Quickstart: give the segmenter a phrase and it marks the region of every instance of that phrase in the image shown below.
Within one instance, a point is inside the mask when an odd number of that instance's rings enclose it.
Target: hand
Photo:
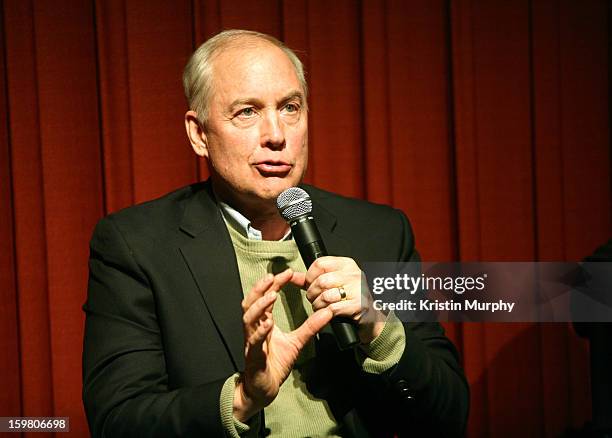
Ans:
[[[372,299],[364,274],[353,259],[344,257],[327,256],[316,259],[305,274],[301,273],[294,273],[291,281],[300,287],[307,290],[307,298],[312,304],[314,310],[319,311],[326,308],[331,310],[335,316],[343,316],[350,317],[358,323],[358,334],[362,344],[368,344],[378,336],[384,327],[385,315],[372,307]],[[343,289],[346,296],[343,300],[339,288]]]
[[[287,378],[300,352],[306,343],[332,319],[332,311],[324,308],[314,312],[301,326],[289,333],[285,333],[275,326],[272,314],[272,310],[280,289],[295,275],[291,269],[287,270],[275,276],[269,274],[257,283],[242,302],[245,343],[245,370],[237,384],[234,396],[234,416],[240,421],[245,421],[274,400],[278,393],[281,385]]]

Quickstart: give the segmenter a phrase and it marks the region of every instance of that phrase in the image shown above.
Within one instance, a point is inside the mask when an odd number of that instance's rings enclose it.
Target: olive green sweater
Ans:
[[[315,397],[306,388],[309,366],[315,355],[314,342],[312,339],[303,349],[290,374],[281,387],[278,396],[265,410],[266,426],[270,431],[270,436],[287,437],[321,436],[328,437],[340,436],[340,426],[332,414],[326,401]],[[236,254],[243,292],[246,295],[257,281],[264,277],[267,272],[278,273],[289,267],[298,272],[306,272],[305,267],[294,240],[270,241],[248,239],[230,221],[228,228]],[[404,349],[405,337],[401,324],[388,321],[382,333],[371,343],[356,350],[356,355],[364,370],[371,373],[380,373],[397,363]],[[279,295],[273,309],[273,315],[276,326],[283,331],[288,332],[300,326],[312,312],[312,308],[303,291],[292,285],[286,285]],[[255,416],[246,424],[240,422],[233,417],[233,397],[238,373],[227,379],[220,396],[220,407],[222,421],[228,436],[255,436],[259,427],[259,416]]]

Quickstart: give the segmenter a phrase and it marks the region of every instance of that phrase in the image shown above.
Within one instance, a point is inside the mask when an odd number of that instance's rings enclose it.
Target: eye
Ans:
[[[299,112],[300,108],[299,104],[295,103],[288,103],[284,106],[283,110],[288,114],[295,114]]]
[[[255,112],[253,108],[251,107],[246,107],[237,112],[236,116],[241,117],[247,117],[245,118],[251,117],[255,115]]]

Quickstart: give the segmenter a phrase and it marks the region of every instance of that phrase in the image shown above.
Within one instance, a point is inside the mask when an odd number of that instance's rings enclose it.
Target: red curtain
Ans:
[[[88,243],[95,221],[110,212],[157,196],[206,176],[205,164],[196,159],[185,137],[182,118],[186,108],[181,89],[181,71],[191,51],[208,37],[225,28],[249,28],[277,36],[299,52],[306,66],[310,88],[310,163],[307,182],[344,194],[390,204],[408,213],[416,232],[417,244],[425,260],[579,260],[610,237],[612,220],[610,131],[610,5],[607,1],[537,0],[370,1],[276,0],[244,1],[82,0],[3,0],[0,39],[0,386],[0,416],[70,416],[73,436],[87,435],[81,400],[82,305],[86,294]],[[469,436],[554,436],[591,418],[587,347],[566,324],[469,324],[445,325],[461,353],[472,390]]]

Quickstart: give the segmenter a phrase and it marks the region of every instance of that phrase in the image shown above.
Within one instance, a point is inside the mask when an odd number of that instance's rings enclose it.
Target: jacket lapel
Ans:
[[[337,219],[335,215],[323,207],[320,202],[318,202],[317,192],[313,191],[308,185],[301,186],[309,193],[313,202],[313,213],[317,226],[329,255],[351,257],[351,250],[349,242],[336,233]]]
[[[203,188],[188,200],[180,228],[193,238],[180,247],[180,251],[194,278],[210,315],[228,351],[237,370],[242,371],[244,367],[244,340],[241,303],[243,296],[238,267],[230,236],[214,199],[208,183],[204,183]]]

